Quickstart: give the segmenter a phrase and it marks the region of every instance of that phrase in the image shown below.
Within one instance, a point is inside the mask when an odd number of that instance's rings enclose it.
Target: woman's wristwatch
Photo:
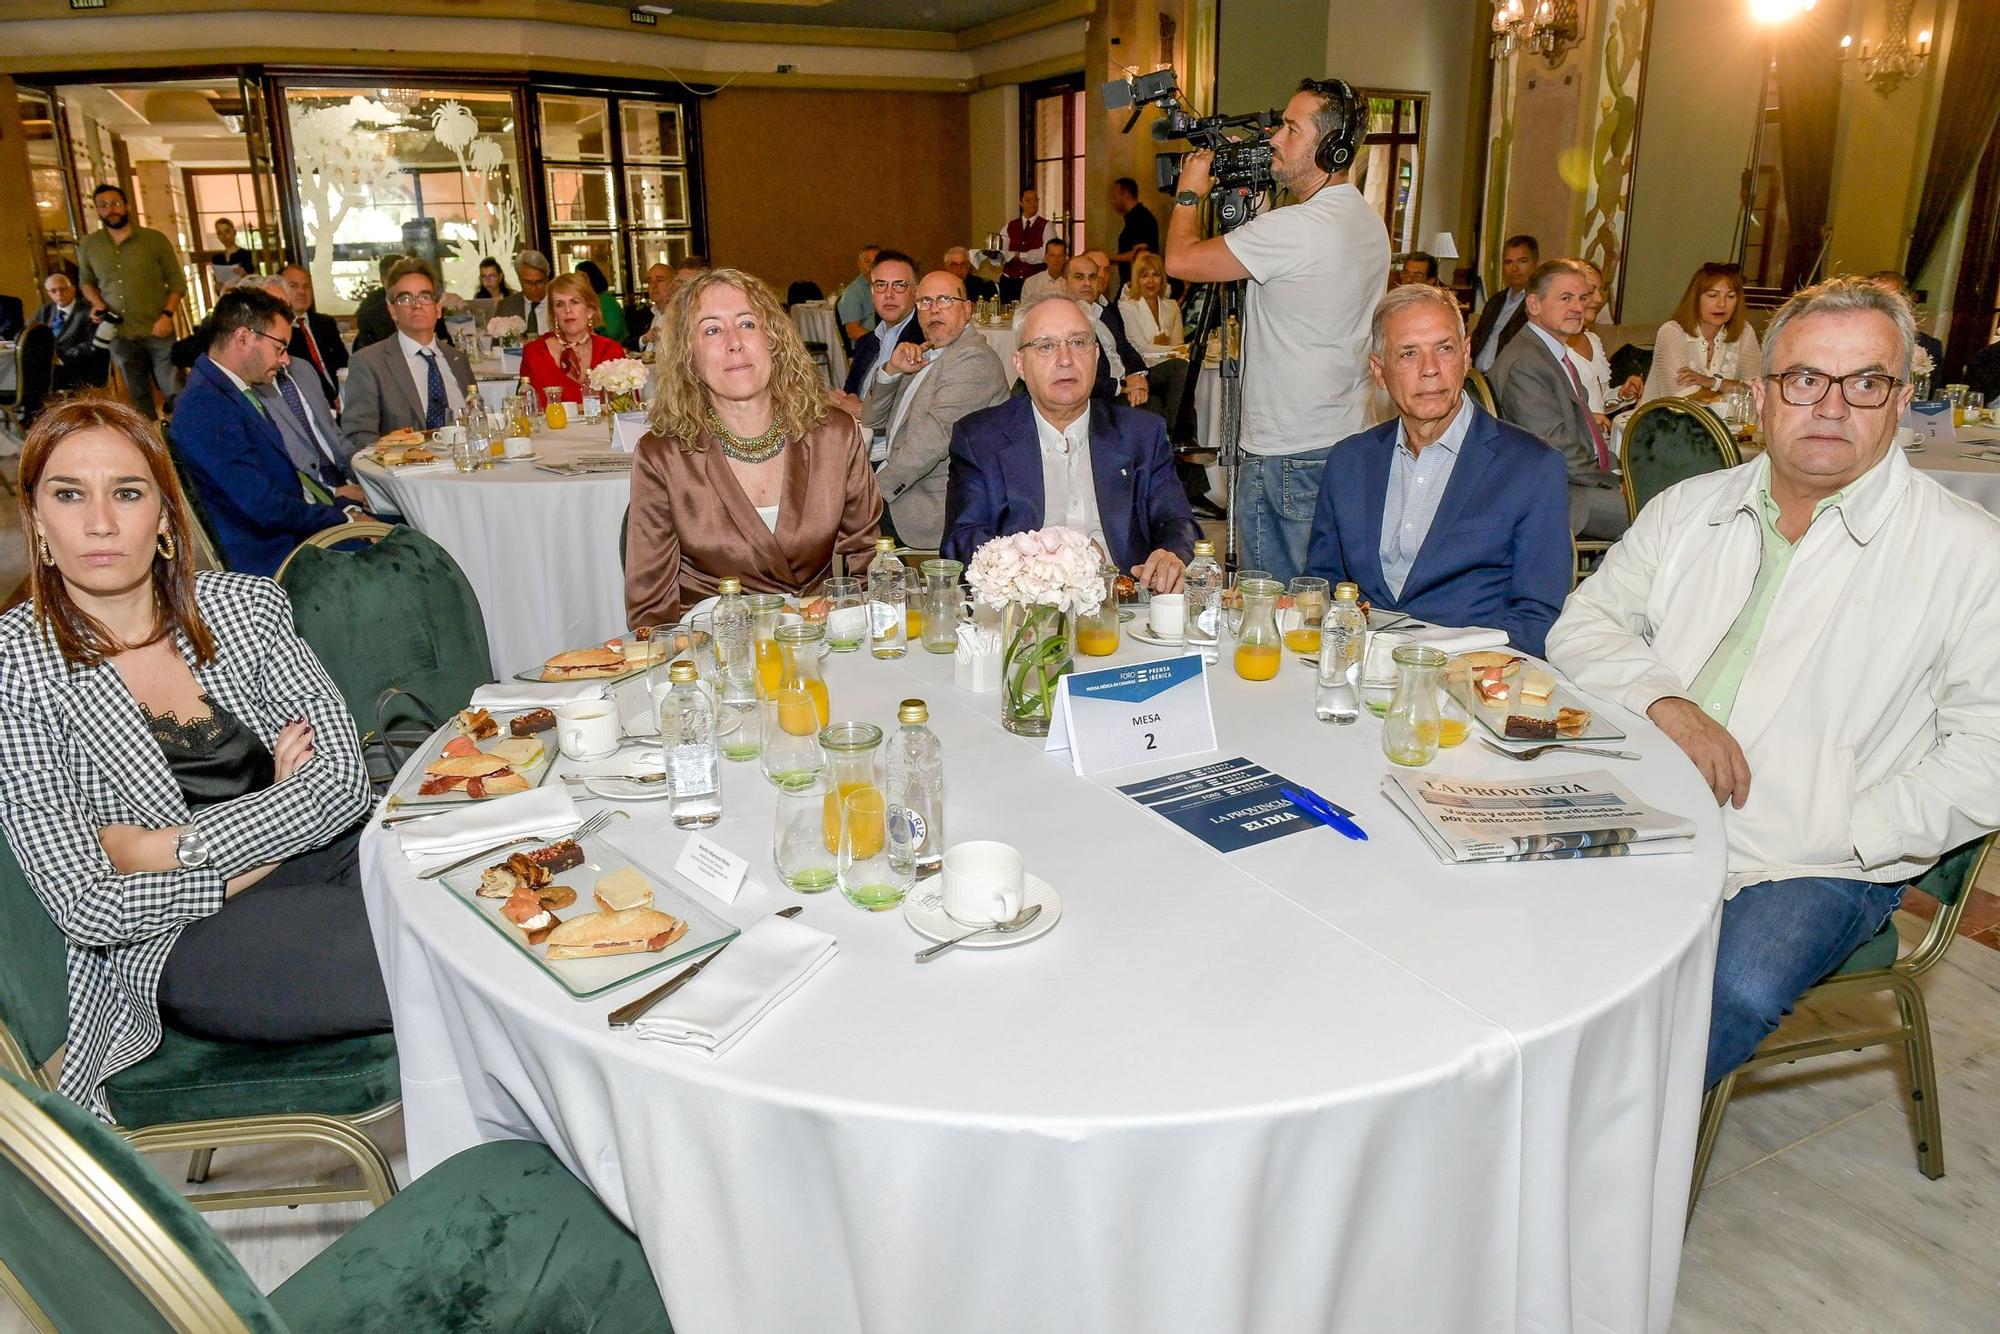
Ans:
[[[1723,391],[1726,380],[1724,376],[1717,374],[1712,377],[1713,383],[1713,391],[1719,394]]]
[[[175,845],[177,863],[183,869],[195,869],[207,866],[211,860],[212,853],[198,829],[191,825],[186,827],[176,836]]]

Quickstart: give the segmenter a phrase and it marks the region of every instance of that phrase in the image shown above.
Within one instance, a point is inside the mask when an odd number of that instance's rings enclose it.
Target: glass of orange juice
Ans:
[[[779,686],[783,673],[782,658],[775,638],[786,606],[786,600],[782,594],[755,594],[745,596],[745,605],[751,616],[753,632],[753,650],[757,691],[760,696],[772,693]]]
[[[560,431],[567,427],[567,408],[563,398],[563,390],[559,387],[549,387],[542,390],[545,402],[544,413],[544,424],[549,431]]]
[[[1292,603],[1293,618],[1283,632],[1285,646],[1298,655],[1318,654],[1320,648],[1323,621],[1329,605],[1329,584],[1326,579],[1314,577],[1300,577],[1291,579],[1288,590]]]
[[[1237,588],[1243,602],[1243,617],[1236,636],[1233,664],[1238,677],[1250,681],[1269,681],[1277,675],[1282,656],[1281,639],[1276,622],[1276,604],[1285,587],[1272,579],[1239,580]]]
[[[1116,652],[1120,644],[1119,612],[1115,588],[1118,569],[1107,562],[1100,568],[1105,588],[1104,596],[1097,608],[1077,618],[1075,631],[1077,652],[1088,656],[1107,656]]]

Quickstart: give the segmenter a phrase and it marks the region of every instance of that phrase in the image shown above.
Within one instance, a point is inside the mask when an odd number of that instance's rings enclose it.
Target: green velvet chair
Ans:
[[[322,1183],[257,1190],[211,1192],[197,1198],[197,1207],[219,1209],[367,1200],[379,1205],[395,1195],[396,1185],[387,1159],[360,1128],[394,1114],[400,1106],[400,1078],[394,1038],[389,1034],[280,1046],[228,1044],[200,1039],[168,1028],[157,1051],[109,1079],[105,1091],[118,1130],[142,1151],[190,1151],[190,1181],[204,1181],[215,1148],[290,1141],[320,1144],[338,1151],[360,1171],[360,1184],[352,1187]],[[46,1071],[65,1040],[68,1023],[65,940],[36,897],[5,839],[0,844],[0,1002],[0,1070],[46,1090],[54,1087]]]
[[[1909,1071],[1919,1170],[1932,1180],[1944,1175],[1941,1115],[1937,1099],[1937,1077],[1926,1003],[1916,979],[1941,959],[1953,938],[1996,836],[1990,835],[1951,851],[1914,883],[1914,887],[1936,900],[1940,906],[1921,942],[1899,957],[1900,938],[1893,921],[1852,953],[1831,975],[1807,991],[1799,1004],[1855,992],[1892,992],[1897,1003],[1898,1021],[1893,1026],[1832,1034],[1812,1039],[1786,1042],[1782,1028],[1739,1068],[1722,1079],[1704,1098],[1688,1207],[1690,1222],[1737,1078],[1750,1071],[1844,1051],[1894,1044],[1903,1045]]]
[[[341,691],[368,750],[372,777],[392,776],[407,749],[430,735],[443,719],[465,707],[475,689],[494,678],[482,609],[462,571],[444,548],[412,527],[348,524],[316,534],[288,555],[275,576],[290,598],[295,624]],[[380,539],[357,551],[334,551],[325,544],[372,536]]]
[[[1629,518],[1634,518],[1650,499],[1681,481],[1721,469],[1738,466],[1740,456],[1730,432],[1716,414],[1689,399],[1663,396],[1640,405],[1626,422],[1620,449],[1622,484]]]
[[[274,1334],[386,1330],[671,1332],[670,1322],[639,1244],[545,1146],[524,1141],[491,1142],[452,1157],[353,1228],[266,1297],[189,1203],[136,1153],[82,1109],[55,1094],[0,1076],[0,1286],[42,1329]]]
[[[173,449],[169,427],[163,423],[160,429],[193,521],[196,568],[219,571],[228,569],[222,558],[211,519],[180,455]]]

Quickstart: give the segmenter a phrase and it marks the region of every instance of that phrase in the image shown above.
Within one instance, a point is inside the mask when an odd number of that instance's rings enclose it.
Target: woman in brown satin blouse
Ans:
[[[862,571],[871,556],[884,505],[853,417],[827,409],[826,392],[795,328],[763,282],[738,270],[720,267],[677,285],[666,316],[648,432],[638,446],[632,481],[627,551],[626,599],[629,624],[650,625],[678,620],[687,606],[714,593],[720,577],[740,576],[744,592],[801,592],[827,575]]]

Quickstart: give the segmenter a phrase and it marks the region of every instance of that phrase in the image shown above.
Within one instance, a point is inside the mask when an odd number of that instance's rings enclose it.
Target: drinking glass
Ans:
[[[1104,581],[1104,595],[1096,609],[1076,618],[1076,646],[1078,653],[1091,656],[1109,656],[1117,651],[1121,638],[1118,601],[1114,584],[1118,573],[1116,566],[1106,563],[1101,566],[1100,576]]]
[[[961,594],[960,579],[963,567],[959,561],[934,559],[922,562],[921,624],[919,634],[923,648],[933,654],[949,655],[955,653],[957,644],[957,628],[966,608]]]
[[[1393,659],[1398,673],[1396,689],[1384,720],[1382,743],[1385,755],[1396,764],[1421,767],[1435,759],[1439,748],[1441,724],[1439,707],[1441,678],[1447,659],[1442,651],[1432,646],[1407,644],[1394,650]]]
[[[1299,577],[1291,580],[1288,590],[1297,624],[1291,624],[1284,632],[1284,645],[1298,655],[1318,654],[1320,648],[1322,627],[1330,596],[1329,582],[1325,578]]]
[[[893,818],[881,787],[872,784],[850,790],[842,798],[836,869],[843,895],[857,907],[874,912],[890,910],[902,902],[915,881],[915,849],[909,821],[899,808]]]
[[[582,396],[580,407],[582,419],[585,424],[597,424],[602,418],[602,400],[596,393],[587,391]]]
[[[546,428],[551,431],[562,431],[568,426],[567,406],[563,398],[563,390],[559,387],[549,387],[542,390],[544,401],[543,417]]]
[[[773,857],[782,882],[795,893],[816,894],[832,888],[838,882],[837,853],[827,848],[823,833],[825,799],[829,790],[823,778],[816,778],[796,790],[778,790],[773,829]]]
[[[1272,576],[1268,571],[1256,569],[1245,569],[1239,571],[1224,595],[1223,600],[1225,615],[1225,624],[1232,638],[1240,633],[1243,617],[1243,605],[1241,590],[1245,583],[1255,580],[1270,580]]]
[[[1276,602],[1284,587],[1274,580],[1241,580],[1238,586],[1244,605],[1233,661],[1236,674],[1247,681],[1267,681],[1276,677],[1282,656],[1281,639],[1275,620]]]
[[[812,698],[801,688],[785,687],[759,700],[763,735],[761,766],[765,778],[782,793],[800,791],[818,784],[826,767],[826,755],[819,742],[818,718]],[[823,815],[824,800],[819,809]]]
[[[744,601],[752,616],[755,681],[758,695],[767,695],[775,692],[783,676],[782,659],[776,637],[787,604],[783,594],[747,594]]]
[[[478,468],[487,443],[485,439],[468,435],[464,438],[456,440],[450,447],[451,460],[456,471],[463,473],[471,473]]]
[[[833,652],[855,652],[867,636],[868,626],[865,585],[859,577],[835,576],[824,580],[820,593],[828,602],[826,626],[829,646]]]
[[[1976,391],[1968,391],[1965,409],[1965,417],[1967,421],[1976,424],[1983,422],[1986,416],[1986,395]]]

